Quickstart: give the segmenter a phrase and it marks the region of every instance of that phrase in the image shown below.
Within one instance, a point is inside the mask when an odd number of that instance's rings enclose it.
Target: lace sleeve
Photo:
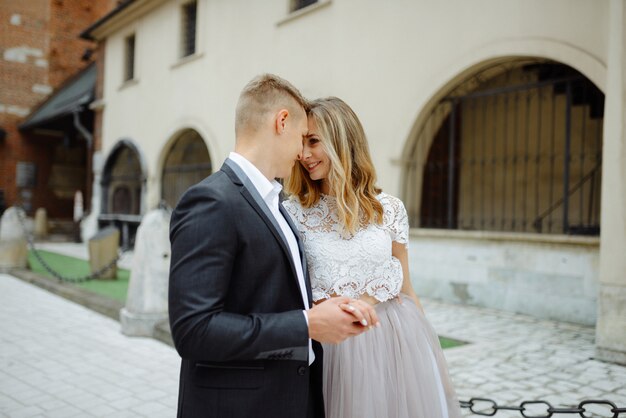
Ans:
[[[381,201],[384,211],[384,222],[390,233],[392,241],[394,241],[405,245],[408,249],[409,239],[409,227],[408,216],[405,208],[403,202],[399,199],[389,195],[381,194]]]

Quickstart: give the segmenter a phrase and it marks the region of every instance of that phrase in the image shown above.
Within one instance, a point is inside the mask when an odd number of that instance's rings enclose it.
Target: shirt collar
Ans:
[[[235,152],[230,152],[229,159],[236,163],[241,168],[257,190],[263,199],[268,203],[278,196],[282,188],[281,184],[275,180],[269,181],[261,172],[257,167],[244,157],[242,155]]]

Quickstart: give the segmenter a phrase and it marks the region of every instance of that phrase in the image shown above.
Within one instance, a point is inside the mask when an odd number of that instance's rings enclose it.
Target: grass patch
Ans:
[[[467,344],[465,342],[449,338],[443,337],[440,336],[439,339],[442,349],[450,348],[459,346]]]
[[[71,283],[71,284],[84,289],[125,303],[127,293],[130,274],[129,270],[117,268],[117,280],[101,280],[97,279],[79,283]],[[91,273],[88,261],[47,251],[38,250],[39,254],[50,267],[65,277],[73,278],[86,276]],[[31,271],[49,278],[56,280],[41,264],[37,259],[32,251],[29,251],[28,258],[28,264]]]

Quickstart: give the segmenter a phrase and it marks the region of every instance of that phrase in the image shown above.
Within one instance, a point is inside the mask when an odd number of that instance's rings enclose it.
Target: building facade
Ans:
[[[509,0],[449,1],[445,2],[328,0],[312,1],[275,0],[262,2],[195,0],[138,0],[125,2],[114,12],[86,30],[83,35],[99,42],[105,60],[100,64],[101,94],[93,106],[101,122],[94,161],[93,211],[82,227],[86,237],[105,223],[119,223],[131,234],[144,213],[164,201],[172,206],[186,187],[219,167],[234,145],[234,108],[241,88],[258,73],[273,72],[293,82],[307,97],[338,96],[351,105],[364,123],[382,189],[403,199],[411,220],[410,269],[417,292],[428,296],[597,326],[599,355],[625,362],[626,342],[626,218],[625,45],[626,13],[623,0]]]

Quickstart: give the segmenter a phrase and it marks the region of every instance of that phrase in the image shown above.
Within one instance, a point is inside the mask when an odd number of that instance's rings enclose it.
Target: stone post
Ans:
[[[169,269],[171,249],[169,239],[169,231],[170,213],[163,209],[155,209],[146,214],[137,230],[128,293],[125,307],[120,310],[120,320],[123,334],[137,336],[152,336],[157,323],[167,319],[168,315],[168,291]]]
[[[28,252],[26,234],[19,218],[20,214],[24,220],[26,216],[22,208],[10,207],[4,212],[0,221],[0,269],[21,268],[25,268],[27,264],[27,258]]]
[[[626,9],[623,0],[611,0],[609,19],[609,52],[608,56],[604,128],[601,217],[600,262],[600,290],[598,302],[598,318],[596,328],[596,358],[626,365],[626,60]]]
[[[43,239],[47,238],[48,234],[48,223],[47,212],[45,208],[37,208],[35,215],[35,221],[34,234],[37,239]]]
[[[96,273],[112,263],[113,260],[117,258],[119,249],[120,233],[118,229],[112,226],[110,226],[100,230],[97,234],[88,241],[89,262],[91,273]],[[115,280],[117,277],[117,260],[111,266],[96,278],[103,280]]]

